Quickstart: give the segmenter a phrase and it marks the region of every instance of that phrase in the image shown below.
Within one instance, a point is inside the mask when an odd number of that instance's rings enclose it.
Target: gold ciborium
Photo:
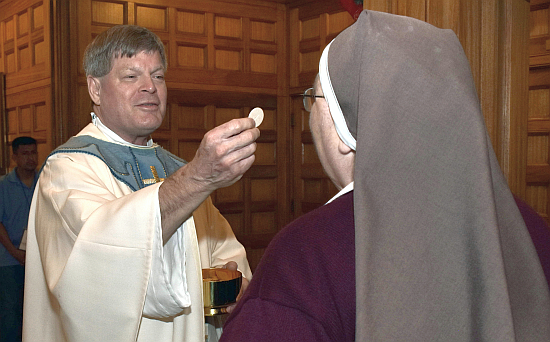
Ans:
[[[203,289],[204,311],[205,316],[213,316],[227,313],[226,309],[230,304],[235,303],[241,287],[242,281],[242,273],[236,270],[230,270],[219,268],[211,268],[209,269],[202,269],[203,283]]]

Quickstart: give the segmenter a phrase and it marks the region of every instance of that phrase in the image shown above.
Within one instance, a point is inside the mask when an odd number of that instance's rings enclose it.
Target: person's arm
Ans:
[[[182,167],[164,181],[159,190],[159,201],[162,221],[163,239],[165,243],[181,224],[191,216],[193,212],[214,190],[231,185],[240,179],[244,173],[248,170],[254,161],[254,153],[256,149],[255,141],[259,136],[259,131],[255,126],[254,120],[249,118],[243,118],[230,121],[213,129],[206,133],[192,161]]]
[[[19,249],[18,247],[14,246],[10,239],[7,231],[4,225],[0,222],[0,242],[6,249],[21,265],[25,265],[25,251]]]

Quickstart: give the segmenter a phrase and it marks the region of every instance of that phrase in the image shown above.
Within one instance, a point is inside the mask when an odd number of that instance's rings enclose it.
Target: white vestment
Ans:
[[[204,317],[201,268],[220,267],[232,260],[237,262],[240,271],[250,280],[251,274],[243,246],[237,241],[229,225],[208,198],[163,246],[161,232],[161,220],[158,196],[159,182],[134,192],[131,188],[113,176],[108,166],[100,158],[84,153],[57,153],[48,159],[41,173],[33,199],[29,218],[26,263],[23,341],[29,342],[100,341],[105,342],[132,341],[177,342],[204,341]],[[78,135],[89,135],[102,140],[107,138],[91,123]],[[165,314],[147,313],[148,305],[162,312],[166,308]],[[178,314],[171,313],[179,307]],[[185,296],[192,305],[186,304]]]

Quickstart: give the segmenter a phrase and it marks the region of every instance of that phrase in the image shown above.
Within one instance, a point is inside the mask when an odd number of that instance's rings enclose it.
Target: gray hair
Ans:
[[[159,52],[162,63],[165,71],[167,68],[167,62],[163,43],[158,36],[149,30],[143,27],[132,25],[118,25],[107,30],[98,35],[87,47],[84,54],[83,65],[86,76],[99,77],[105,76],[111,71],[113,58],[132,57],[141,52],[145,52],[150,53]]]

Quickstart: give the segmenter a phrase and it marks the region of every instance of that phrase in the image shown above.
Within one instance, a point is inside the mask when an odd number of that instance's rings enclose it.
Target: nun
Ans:
[[[365,10],[355,23],[335,38],[323,51],[315,85],[304,94],[305,109],[311,111],[310,125],[317,153],[325,171],[340,191],[329,203],[297,219],[282,230],[269,245],[246,292],[225,325],[222,341],[530,341],[550,341],[550,308],[549,291],[541,265],[527,229],[497,161],[487,133],[467,58],[455,34],[412,18]]]

